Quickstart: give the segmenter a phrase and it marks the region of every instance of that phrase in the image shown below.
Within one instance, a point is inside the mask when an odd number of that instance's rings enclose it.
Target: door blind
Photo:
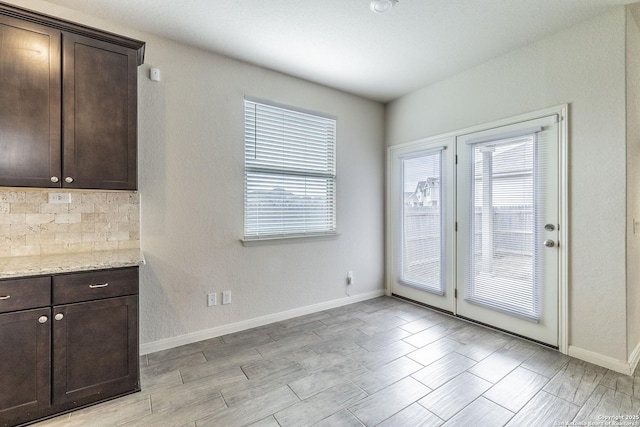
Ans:
[[[405,285],[419,288],[440,295],[444,294],[443,267],[444,267],[442,230],[443,226],[442,205],[442,148],[419,154],[402,160],[402,184],[403,188],[402,215],[402,237],[401,276],[398,281]]]
[[[528,134],[475,143],[471,143],[470,175],[471,179],[470,221],[471,239],[468,255],[470,268],[465,279],[467,301],[482,305],[537,322],[540,315],[540,299],[541,287],[537,260],[539,219],[536,208],[544,195],[536,189],[540,188],[545,175],[537,154],[541,146],[538,142],[539,131]]]
[[[333,234],[336,230],[336,119],[245,99],[245,239],[256,239]]]

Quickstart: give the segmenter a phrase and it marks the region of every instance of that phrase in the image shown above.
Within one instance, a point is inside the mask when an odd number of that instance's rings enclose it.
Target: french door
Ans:
[[[559,225],[558,192],[558,126],[556,115],[457,137],[458,168],[457,207],[458,226],[457,241],[457,279],[458,287],[457,314],[490,325],[554,346],[558,346],[558,229]]]
[[[388,202],[389,288],[393,294],[430,305],[463,317],[554,346],[558,346],[559,227],[559,115],[553,114],[544,117],[451,135],[389,149],[389,198]]]
[[[423,141],[395,150],[389,157],[389,186],[395,190],[389,192],[391,199],[388,204],[389,230],[393,230],[388,237],[390,245],[389,256],[390,266],[389,270],[393,271],[392,290],[394,294],[450,312],[454,313],[455,273],[455,245],[451,244],[455,237],[455,185],[455,138],[449,137]]]

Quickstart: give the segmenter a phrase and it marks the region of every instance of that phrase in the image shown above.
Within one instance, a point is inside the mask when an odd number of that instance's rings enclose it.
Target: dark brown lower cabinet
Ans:
[[[137,296],[122,297],[58,306],[54,306],[53,338],[55,343],[53,354],[54,373],[53,378],[54,404],[83,403],[88,399],[93,400],[122,394],[138,388],[139,368],[139,356],[128,349],[137,348],[138,302]]]
[[[20,311],[12,313],[0,314],[0,420],[0,426],[13,426],[40,417],[50,409],[51,390],[50,371],[51,349],[51,307]]]
[[[20,425],[140,390],[139,377],[138,294],[138,267],[20,279],[0,280],[0,427]],[[43,307],[31,309],[35,304]]]

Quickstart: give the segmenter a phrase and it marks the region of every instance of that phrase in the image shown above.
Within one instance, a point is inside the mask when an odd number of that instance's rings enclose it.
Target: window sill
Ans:
[[[280,237],[274,237],[254,239],[240,239],[241,243],[246,247],[259,246],[279,244],[296,243],[323,240],[336,240],[340,235],[336,233],[328,234],[308,235],[302,236]]]

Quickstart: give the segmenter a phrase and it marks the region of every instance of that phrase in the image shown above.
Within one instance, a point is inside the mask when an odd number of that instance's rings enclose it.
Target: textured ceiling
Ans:
[[[637,0],[403,0],[387,14],[382,15],[371,13],[368,0],[109,0],[47,0],[52,3],[64,6],[265,67],[379,101],[388,101],[516,48],[605,12],[613,6],[631,3]]]

